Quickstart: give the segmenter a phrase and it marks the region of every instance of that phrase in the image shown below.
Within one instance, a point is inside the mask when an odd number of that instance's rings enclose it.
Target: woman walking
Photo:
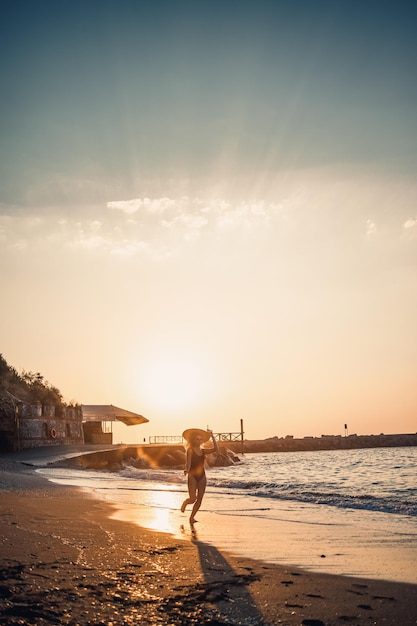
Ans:
[[[214,452],[218,453],[218,445],[212,431],[206,431],[199,429],[189,429],[183,432],[183,437],[186,441],[186,463],[184,472],[187,476],[189,497],[183,503],[180,510],[184,513],[187,506],[193,504],[192,512],[189,519],[191,524],[196,523],[195,515],[200,508],[206,487],[205,456]],[[210,448],[201,448],[202,444],[208,441],[211,437],[214,446]]]

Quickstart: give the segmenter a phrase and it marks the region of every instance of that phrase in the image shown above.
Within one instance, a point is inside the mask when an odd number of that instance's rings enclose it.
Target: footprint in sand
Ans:
[[[346,590],[350,593],[354,593],[353,594],[362,596],[367,594],[368,592],[366,591],[368,588],[367,584],[353,583],[351,587],[355,589],[350,589]],[[360,591],[358,590],[362,589],[365,591]]]
[[[304,605],[293,603],[285,602],[285,607],[290,608],[298,608],[303,609],[304,607]]]

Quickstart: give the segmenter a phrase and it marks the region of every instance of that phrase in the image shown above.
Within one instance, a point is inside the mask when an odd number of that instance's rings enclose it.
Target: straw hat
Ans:
[[[197,428],[192,428],[185,430],[182,435],[184,439],[188,442],[192,442],[190,441],[197,436],[201,437],[203,442],[204,443],[208,441],[210,439],[211,433],[207,431]]]

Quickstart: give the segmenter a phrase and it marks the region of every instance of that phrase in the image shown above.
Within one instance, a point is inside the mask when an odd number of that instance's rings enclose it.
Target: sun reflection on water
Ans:
[[[146,509],[141,511],[140,516],[140,523],[148,528],[161,532],[176,533],[175,514],[179,509],[179,500],[178,493],[169,492],[157,490],[148,494],[148,500]]]

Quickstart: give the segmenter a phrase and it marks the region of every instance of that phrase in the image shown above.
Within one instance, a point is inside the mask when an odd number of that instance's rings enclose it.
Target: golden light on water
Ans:
[[[149,494],[149,502],[144,512],[146,516],[142,520],[142,513],[140,523],[153,530],[172,533],[176,532],[176,526],[173,513],[179,510],[182,494],[164,491],[155,490]]]

